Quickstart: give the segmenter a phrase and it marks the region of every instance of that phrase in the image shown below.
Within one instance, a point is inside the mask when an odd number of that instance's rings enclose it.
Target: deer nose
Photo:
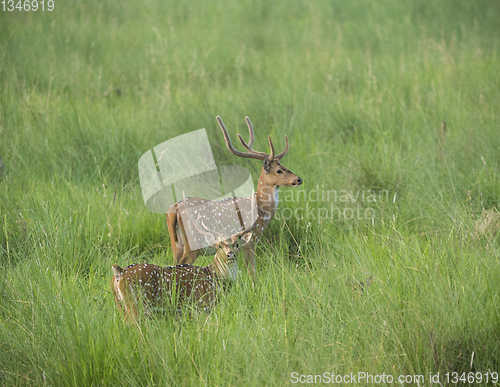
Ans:
[[[298,177],[296,181],[296,185],[301,185],[303,183],[303,179],[299,177]]]
[[[227,258],[231,260],[231,259],[235,259],[235,254],[233,252],[229,252],[227,255]]]

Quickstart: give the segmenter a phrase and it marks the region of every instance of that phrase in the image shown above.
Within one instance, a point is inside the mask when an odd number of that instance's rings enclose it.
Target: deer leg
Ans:
[[[196,260],[199,255],[200,255],[200,251],[199,250],[191,251],[188,245],[184,245],[184,250],[182,256],[182,258],[180,259],[178,264],[193,264]]]
[[[174,265],[180,260],[183,255],[184,248],[184,244],[181,236],[178,229],[178,222],[177,215],[174,211],[173,213],[167,213],[167,225],[169,233],[171,246],[173,252],[174,258]]]
[[[171,238],[171,247],[173,252],[174,258],[174,264],[177,264],[181,259],[183,255],[185,247],[182,241],[183,240],[179,238],[175,241],[174,240],[173,242]]]
[[[178,233],[177,234],[177,239],[180,244],[176,248],[182,247],[182,251],[180,255],[176,260],[178,262],[175,264],[190,264],[194,263],[197,258],[200,254],[199,250],[192,251],[189,245],[188,241],[184,228],[184,225],[179,222],[177,228]]]

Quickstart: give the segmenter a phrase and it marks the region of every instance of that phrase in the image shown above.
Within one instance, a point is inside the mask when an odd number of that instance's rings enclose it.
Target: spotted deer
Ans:
[[[304,181],[292,172],[280,164],[281,159],[286,155],[289,149],[289,142],[285,134],[285,148],[280,154],[275,154],[274,147],[269,135],[268,139],[270,154],[253,150],[254,136],[254,129],[249,117],[245,117],[249,132],[249,143],[245,142],[242,137],[238,134],[239,139],[246,152],[236,150],[233,146],[227,130],[220,116],[215,117],[222,131],[227,148],[233,155],[243,158],[250,158],[263,161],[263,165],[255,194],[247,198],[230,198],[223,201],[217,202],[199,198],[189,198],[187,203],[179,202],[171,206],[167,214],[167,223],[175,262],[184,263],[194,263],[197,257],[202,254],[206,254],[211,249],[194,249],[186,242],[185,233],[185,226],[179,214],[185,205],[192,205],[203,206],[207,217],[216,218],[227,212],[229,208],[236,208],[237,214],[246,224],[253,215],[247,209],[254,206],[248,203],[256,202],[257,211],[254,231],[251,238],[245,245],[245,261],[250,275],[255,275],[255,244],[267,226],[275,216],[279,199],[279,187],[299,186]]]
[[[112,280],[112,287],[116,303],[127,317],[134,318],[138,316],[139,308],[143,307],[145,312],[164,311],[173,306],[177,308],[177,312],[181,312],[184,305],[190,302],[196,309],[208,312],[215,305],[218,293],[225,288],[226,284],[236,280],[238,272],[237,259],[236,255],[241,247],[247,244],[252,236],[252,230],[255,224],[227,240],[221,240],[221,234],[209,229],[201,221],[204,231],[199,224],[200,216],[195,221],[186,207],[186,214],[193,226],[207,239],[207,243],[215,246],[216,251],[213,263],[203,267],[186,264],[164,267],[146,263],[135,264],[122,268],[116,264],[112,266],[114,273]]]

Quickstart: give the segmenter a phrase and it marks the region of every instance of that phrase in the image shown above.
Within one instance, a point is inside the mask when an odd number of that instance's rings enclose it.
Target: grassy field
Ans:
[[[381,1],[189,1],[55,1],[55,11],[0,11],[0,157],[4,166],[0,171],[0,385],[100,386],[105,385],[175,386],[284,385],[297,381],[291,375],[357,374],[404,376],[409,385],[430,385],[429,376],[440,373],[440,383],[446,385],[446,374],[472,372],[478,385],[491,383],[493,372],[500,372],[500,62],[500,2],[492,0]],[[290,138],[290,150],[282,163],[305,180],[302,187],[281,189],[280,212],[259,244],[255,282],[244,273],[211,315],[146,319],[134,325],[122,321],[111,292],[111,265],[149,262],[167,266],[173,261],[164,215],[148,212],[143,203],[137,168],[138,157],[155,145],[178,135],[205,127],[218,163],[247,166],[257,180],[262,162],[235,158],[226,149],[214,116],[221,115],[232,135],[247,133],[244,118],[248,114],[256,129],[256,150],[267,151],[267,134],[271,134],[277,149],[283,149],[285,133]],[[211,262],[207,256],[196,264]]]

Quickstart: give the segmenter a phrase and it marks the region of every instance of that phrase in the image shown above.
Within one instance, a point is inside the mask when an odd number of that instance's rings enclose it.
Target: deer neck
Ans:
[[[278,206],[279,196],[279,186],[272,184],[267,181],[267,177],[264,168],[263,168],[259,179],[257,192],[256,193],[256,200],[258,212],[258,219],[257,230],[260,230],[268,224],[274,217]]]
[[[210,264],[210,265],[199,268],[201,269],[199,270],[206,274],[209,279],[218,279],[219,277],[216,271],[217,270],[214,270],[213,264]]]
[[[201,267],[201,270],[207,275],[209,279],[215,280],[215,282],[219,282],[223,280],[224,279],[221,274],[217,269],[216,265],[213,263],[207,266]]]
[[[210,264],[210,265],[202,267],[201,266],[201,271],[205,273],[208,277],[208,280],[211,280],[217,290],[224,290],[229,285],[229,281],[225,281],[221,274],[219,272],[214,264]]]

